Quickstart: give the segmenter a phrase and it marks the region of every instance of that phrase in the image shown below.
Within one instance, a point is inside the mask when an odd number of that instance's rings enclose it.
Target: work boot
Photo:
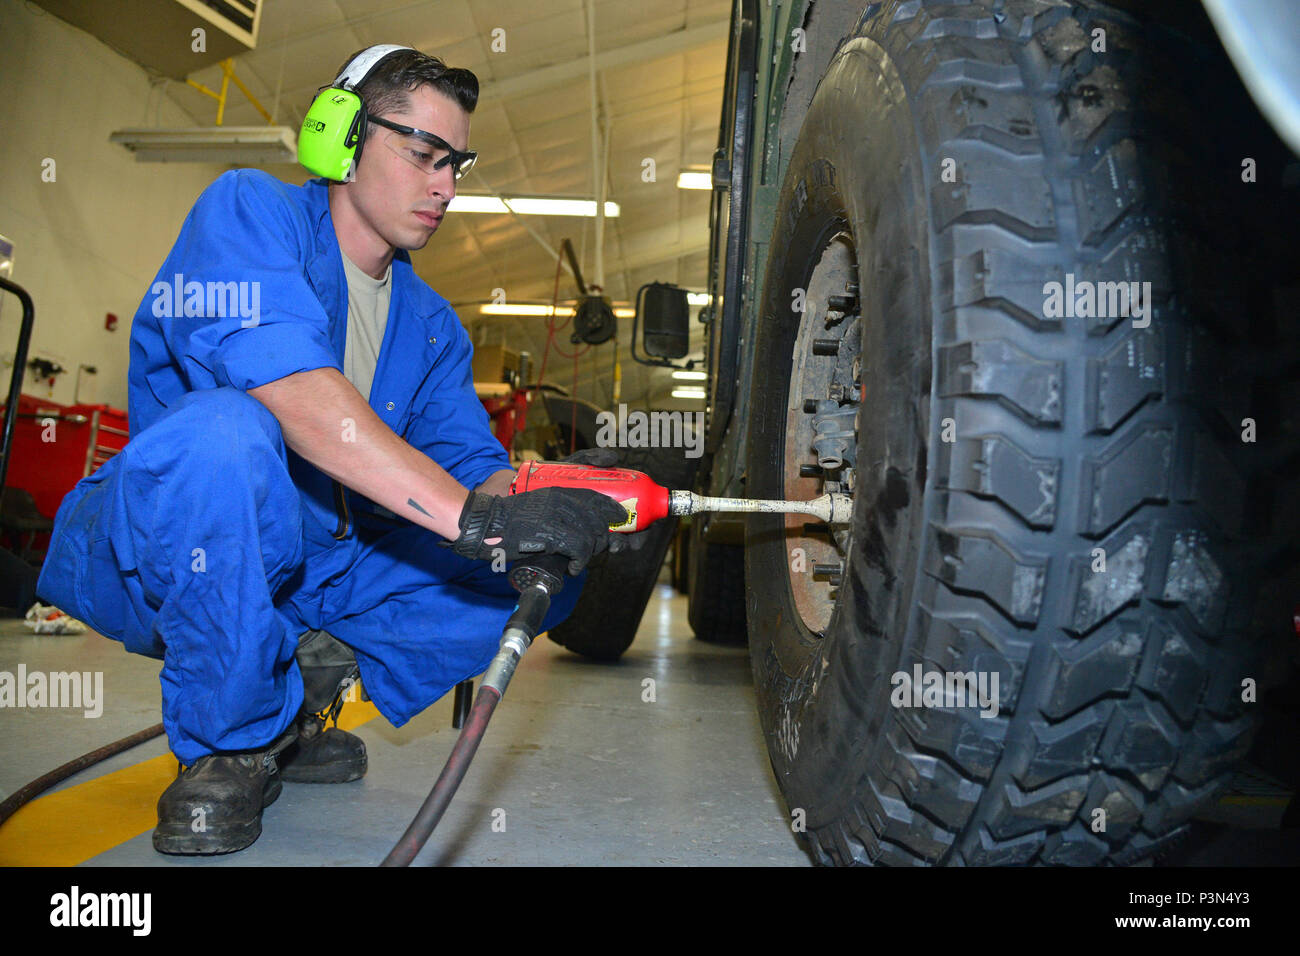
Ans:
[[[177,777],[162,794],[158,803],[158,824],[153,834],[153,845],[157,851],[169,854],[218,854],[234,852],[250,846],[260,835],[262,811],[280,795],[282,787],[277,770],[277,757],[293,740],[294,728],[290,729],[272,744],[256,751],[206,755],[188,767],[182,765]]]
[[[326,728],[326,718],[304,711],[299,714],[295,725],[299,736],[286,752],[281,773],[282,779],[290,782],[313,783],[339,783],[360,779],[367,770],[368,760],[364,743],[359,737],[336,727]]]
[[[294,725],[298,736],[280,759],[281,777],[284,781],[308,783],[338,783],[359,779],[366,773],[368,762],[365,745],[360,737],[337,728],[337,719],[349,690],[357,681],[359,671],[352,649],[323,631],[309,631],[301,637],[296,654],[304,685],[304,702]],[[336,726],[325,728],[331,719]]]

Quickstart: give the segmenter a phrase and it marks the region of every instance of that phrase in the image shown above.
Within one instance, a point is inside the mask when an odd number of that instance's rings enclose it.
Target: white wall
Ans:
[[[77,367],[80,362],[96,366],[99,375],[82,377],[81,401],[126,407],[130,322],[198,194],[227,167],[204,163],[137,163],[125,148],[108,142],[110,132],[128,126],[192,126],[196,123],[157,89],[151,98],[149,78],[144,69],[81,30],[22,0],[0,0],[0,233],[15,243],[13,280],[27,289],[35,303],[35,326],[29,357],[50,358],[67,369],[52,388],[26,374],[24,393],[71,404]],[[19,326],[18,299],[6,294],[0,307],[0,404],[8,385]],[[44,159],[54,159],[54,182],[41,180]],[[117,331],[104,330],[105,313],[118,315]]]

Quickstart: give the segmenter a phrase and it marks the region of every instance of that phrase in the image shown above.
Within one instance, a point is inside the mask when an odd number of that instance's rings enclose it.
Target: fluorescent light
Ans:
[[[504,214],[511,211],[517,214],[596,217],[596,200],[535,197],[501,197],[477,194],[458,194],[449,205],[449,210],[457,212]],[[614,202],[608,200],[605,204],[605,217],[612,218],[620,216],[620,206]]]
[[[296,136],[294,130],[283,126],[264,126],[246,127],[225,126],[174,129],[130,128],[112,132],[110,142],[121,144],[134,154],[137,162],[212,162],[240,165],[259,165],[297,162]]]
[[[706,396],[705,388],[700,388],[687,386],[673,389],[671,393],[673,398],[694,399],[704,399]]]
[[[559,306],[554,309],[549,305],[500,303],[502,304],[484,304],[480,306],[480,314],[495,315],[540,316],[549,316],[553,314],[559,316],[571,316],[575,313],[573,308],[565,306]]]
[[[596,200],[553,199],[530,197],[507,197],[505,201],[511,210],[519,214],[580,216],[596,217]],[[620,211],[618,204],[611,201],[605,201],[605,217],[619,217]]]
[[[681,171],[677,180],[677,188],[684,189],[710,190],[713,188],[711,171]]]
[[[452,200],[448,207],[449,210],[470,213],[508,213],[508,209],[500,198],[491,196],[458,194]]]
[[[700,306],[709,304],[711,299],[710,295],[706,293],[693,293],[688,293],[688,304],[695,306]]]
[[[574,315],[575,309],[569,306],[558,306],[553,311],[551,305],[501,303],[503,304],[484,304],[480,306],[480,313],[488,315],[537,316],[549,316],[553,315],[564,317]],[[632,318],[636,311],[632,308],[613,308],[614,315],[619,318]]]
[[[707,373],[703,371],[687,370],[676,370],[671,373],[674,379],[702,381],[707,379]]]

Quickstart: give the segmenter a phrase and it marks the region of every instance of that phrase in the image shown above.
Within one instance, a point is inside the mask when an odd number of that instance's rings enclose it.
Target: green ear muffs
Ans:
[[[370,47],[350,60],[333,83],[319,92],[304,118],[298,141],[298,162],[309,171],[332,181],[343,182],[349,179],[352,170],[360,158],[365,139],[367,119],[364,103],[356,92],[382,60],[394,53],[413,48],[397,45],[385,44]]]
[[[364,108],[360,98],[354,91],[328,88],[319,93],[304,118],[298,141],[298,160],[308,171],[333,181],[345,181],[354,163],[359,160],[364,118]]]

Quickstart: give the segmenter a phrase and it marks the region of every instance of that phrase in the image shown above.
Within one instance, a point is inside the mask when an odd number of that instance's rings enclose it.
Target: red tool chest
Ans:
[[[44,516],[53,519],[63,498],[80,479],[90,474],[124,447],[129,437],[126,411],[107,405],[64,405],[22,394],[19,402],[6,485],[26,490],[32,495],[37,509]],[[6,411],[0,405],[0,422]]]

